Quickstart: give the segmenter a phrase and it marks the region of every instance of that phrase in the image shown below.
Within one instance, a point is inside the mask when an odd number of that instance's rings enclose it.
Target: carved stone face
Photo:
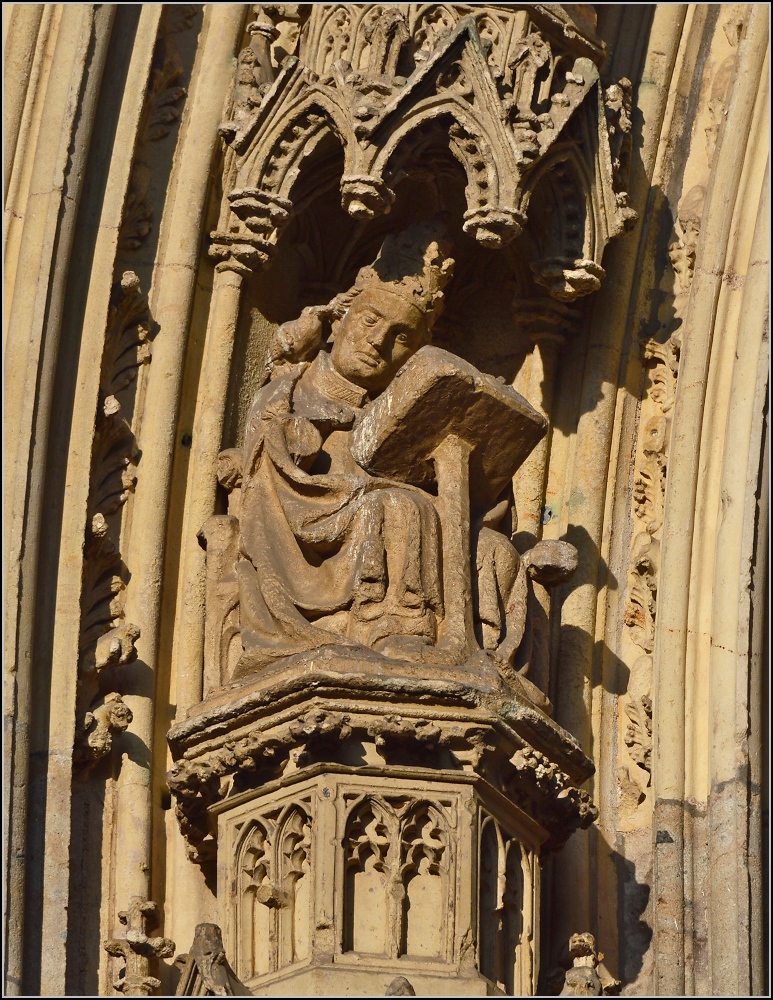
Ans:
[[[331,360],[338,372],[351,382],[365,389],[378,392],[386,388],[401,367],[428,339],[426,319],[420,310],[400,296],[388,290],[375,286],[363,290],[354,301],[344,317],[336,334],[331,353]]]

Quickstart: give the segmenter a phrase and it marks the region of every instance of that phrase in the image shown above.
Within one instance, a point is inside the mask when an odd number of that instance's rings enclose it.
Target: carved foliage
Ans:
[[[646,654],[638,658],[632,670],[628,693],[623,706],[628,721],[624,737],[630,756],[644,779],[643,788],[650,784],[652,737],[652,654],[655,643],[660,555],[672,417],[677,387],[681,346],[677,322],[670,335],[650,338],[642,343],[642,352],[648,376],[648,389],[642,404],[641,425],[642,444],[637,459],[633,489],[633,504],[638,530],[633,539],[624,619],[633,640]],[[674,271],[674,300],[678,317],[680,298],[688,293],[692,279],[705,191],[697,184],[680,200],[675,227],[678,239],[669,246],[669,255]]]
[[[678,328],[692,282],[705,198],[705,185],[698,182],[680,198],[674,224],[675,238],[667,248],[673,271],[673,287],[670,301],[674,310],[666,325],[670,335],[650,338],[641,345],[650,383],[642,405],[641,423],[643,438],[634,481],[634,512],[640,527],[633,541],[628,598],[624,619],[636,644],[647,654],[653,653],[657,612],[659,548],[662,531],[672,414],[677,386],[681,345]],[[651,655],[644,655],[637,660],[632,671],[631,684],[625,707],[628,724],[624,738],[632,759],[646,774],[649,785],[652,719],[651,682],[652,668]],[[727,92],[736,70],[737,55],[733,51],[720,65],[713,78],[708,106],[711,123],[706,133],[705,182],[710,168]],[[743,22],[734,11],[723,27],[731,49],[737,46]]]
[[[241,739],[227,741],[223,747],[197,758],[178,760],[167,774],[167,783],[175,799],[175,809],[181,831],[186,839],[190,859],[200,863],[213,859],[216,851],[216,843],[207,812],[209,806],[227,796],[236,783],[256,781],[274,776],[286,767],[292,753],[294,766],[301,766],[335,741],[346,738],[351,731],[346,716],[312,709],[281,730],[273,733],[264,733],[254,730]]]
[[[561,846],[576,828],[586,829],[598,818],[598,809],[592,801],[588,792],[572,785],[568,776],[554,763],[537,750],[526,747],[515,753],[511,760],[519,780],[509,782],[508,788],[515,801],[525,804],[530,800],[540,805],[543,810],[541,820],[551,835],[542,852],[556,850]]]
[[[649,369],[651,414],[643,423],[643,441],[640,464],[635,477],[633,490],[634,510],[644,529],[634,537],[629,578],[629,594],[623,619],[631,629],[632,639],[649,654],[654,647],[660,543],[665,495],[668,445],[670,437],[670,417],[675,397],[680,348],[678,338],[673,336],[664,342],[652,338],[643,345],[644,357]]]
[[[106,696],[103,704],[95,708],[93,712],[87,712],[83,721],[83,732],[81,739],[74,752],[74,761],[81,763],[87,763],[105,756],[111,749],[113,732],[124,732],[133,720],[132,713],[119,694],[113,692]]]
[[[76,759],[82,762],[95,761],[109,752],[112,732],[124,730],[131,720],[131,712],[114,692],[97,704],[100,693],[104,694],[106,669],[130,662],[137,656],[134,644],[140,634],[139,627],[123,621],[122,595],[127,577],[118,546],[120,524],[115,517],[135,487],[138,452],[132,428],[124,416],[119,397],[135,378],[140,367],[150,360],[150,321],[147,303],[141,292],[137,276],[128,270],[123,276],[118,297],[109,314],[101,371],[97,417],[92,451],[88,514],[81,593],[81,621],[79,645],[79,667],[78,722]]]
[[[624,738],[632,760],[647,773],[646,784],[650,784],[652,741],[652,703],[651,692],[653,667],[651,656],[645,655],[638,658],[632,669],[625,711],[628,721]]]
[[[174,955],[176,943],[163,937],[148,937],[148,931],[153,929],[158,922],[156,903],[135,895],[130,901],[129,909],[119,913],[119,920],[127,929],[125,938],[106,941],[103,947],[112,957],[124,959],[124,964],[113,984],[116,991],[127,996],[148,996],[160,987],[160,981],[149,974],[151,961]]]
[[[684,294],[689,292],[693,276],[705,196],[705,188],[701,185],[694,185],[679,202],[675,224],[676,238],[669,246],[669,256],[676,278],[675,293]]]
[[[257,787],[295,769],[323,761],[343,761],[348,751],[361,753],[363,741],[372,742],[385,764],[404,764],[419,758],[424,766],[459,768],[480,774],[529,812],[535,814],[551,835],[545,849],[549,851],[561,845],[575,829],[588,827],[598,814],[586,791],[576,788],[569,776],[542,754],[526,746],[516,752],[507,748],[500,733],[490,725],[463,725],[410,719],[388,714],[355,718],[337,712],[314,708],[290,722],[264,732],[254,729],[240,738],[227,740],[221,746],[198,755],[192,750],[174,763],[166,778],[175,801],[175,811],[192,860],[202,864],[216,857],[216,834],[207,809],[246,789]],[[372,817],[351,822],[372,847],[376,871],[387,857],[372,837],[388,820],[373,807]],[[351,856],[361,858],[360,849]]]

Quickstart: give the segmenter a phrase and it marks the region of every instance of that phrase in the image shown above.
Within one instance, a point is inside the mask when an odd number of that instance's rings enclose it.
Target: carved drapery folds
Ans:
[[[301,5],[258,4],[249,46],[242,52],[231,117],[220,129],[229,148],[226,158],[226,198],[211,253],[257,269],[271,259],[283,229],[300,206],[295,200],[296,181],[317,148],[331,135],[343,149],[341,204],[356,219],[367,220],[390,212],[407,161],[430,134],[439,135],[463,167],[467,180],[464,231],[484,246],[497,250],[518,236],[527,224],[535,190],[547,188],[556,223],[542,239],[542,256],[532,264],[536,280],[558,299],[569,300],[596,290],[603,276],[601,257],[607,241],[635,221],[624,190],[630,158],[630,84],[625,79],[602,94],[597,67],[604,59],[603,45],[556,6],[382,5],[316,4],[304,11]]]
[[[296,250],[312,293],[279,291],[281,325],[273,332],[246,419],[219,456],[217,475],[229,507],[205,521],[199,536],[207,552],[203,699],[168,735],[175,762],[167,777],[189,856],[227,892],[225,944],[238,976],[253,990],[291,981],[309,991],[320,968],[370,993],[394,988],[396,970],[407,972],[406,992],[440,992],[450,978],[468,978],[477,991],[535,992],[538,960],[539,859],[598,816],[583,784],[594,770],[578,744],[547,715],[549,589],[572,578],[578,553],[567,541],[539,538],[549,453],[546,436],[559,350],[583,319],[571,302],[600,288],[604,246],[634,220],[624,196],[630,149],[630,87],[600,89],[601,42],[557,6],[261,4],[248,28],[223,136],[223,199],[210,253],[217,262],[207,343],[233,336],[247,297],[265,319],[261,267],[274,266],[278,287],[290,275]],[[533,343],[529,402],[497,371],[428,342],[460,268],[459,306],[491,259],[513,285],[504,302],[519,361]],[[528,543],[516,548],[513,476],[529,460],[534,489],[522,504]],[[461,309],[437,327],[447,344],[467,322]],[[335,241],[304,239],[329,218],[341,222]],[[406,206],[432,192],[409,227]]]

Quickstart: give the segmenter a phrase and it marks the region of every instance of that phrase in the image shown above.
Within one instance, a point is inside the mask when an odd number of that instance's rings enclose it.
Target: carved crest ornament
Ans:
[[[212,515],[199,533],[207,555],[204,697],[168,734],[175,762],[167,778],[191,860],[216,874],[224,935],[203,924],[227,970],[214,982],[210,959],[186,959],[181,993],[298,990],[338,995],[342,980],[365,995],[445,993],[453,980],[466,995],[537,992],[540,860],[598,814],[582,785],[594,768],[575,740],[550,718],[543,615],[550,612],[550,590],[572,577],[578,554],[568,542],[535,538],[518,547],[514,476],[528,467],[541,509],[550,418],[548,393],[528,400],[505,377],[472,362],[449,333],[466,282],[476,292],[467,261],[480,252],[493,262],[507,245],[521,247],[517,294],[527,350],[543,351],[543,383],[556,377],[544,354],[546,336],[554,355],[578,321],[568,305],[600,287],[604,246],[636,220],[624,194],[630,153],[630,87],[625,80],[604,91],[598,73],[606,52],[584,19],[555,4],[259,4],[239,61],[224,138],[222,210],[209,253],[217,261],[209,330],[237,326],[255,281],[281,280],[285,248],[311,225],[321,194],[339,188],[342,232],[353,233],[345,267],[322,269],[294,301],[295,314],[273,326],[259,379],[234,446],[221,451],[217,475],[228,512]],[[404,183],[460,170],[459,198],[441,194],[418,213],[404,208]]]

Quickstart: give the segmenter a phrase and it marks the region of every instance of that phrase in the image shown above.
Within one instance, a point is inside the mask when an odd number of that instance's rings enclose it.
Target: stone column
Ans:
[[[530,403],[548,419],[548,426],[552,429],[552,414],[557,368],[561,349],[568,337],[577,331],[579,311],[554,300],[546,299],[534,301],[515,301],[514,310],[517,324],[528,331],[534,347],[531,354],[526,394]],[[516,475],[514,484],[518,522],[517,547],[522,550],[530,547],[542,536],[542,516],[550,451],[551,430],[537,445]]]
[[[213,514],[217,484],[215,473],[218,454],[221,448],[225,406],[243,282],[250,269],[231,256],[216,265],[199,391],[192,433],[190,464],[189,489],[186,507],[187,536],[191,540],[184,552],[181,562],[181,578],[188,581],[179,611],[187,640],[177,659],[178,679],[176,697],[178,706],[187,707],[200,701],[203,696],[203,678],[202,669],[204,630],[201,614],[205,572],[205,555],[196,539],[196,534]]]

